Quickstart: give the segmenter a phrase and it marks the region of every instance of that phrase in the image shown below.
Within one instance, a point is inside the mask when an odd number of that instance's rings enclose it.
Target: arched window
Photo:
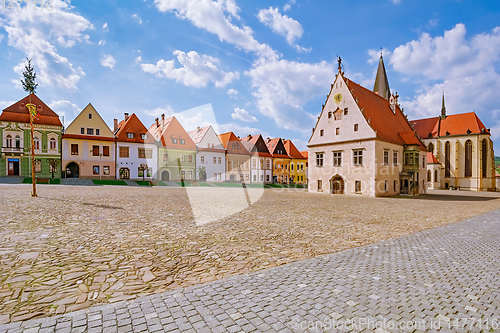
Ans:
[[[11,148],[12,146],[12,139],[11,135],[7,135],[6,140],[6,147]]]
[[[56,143],[56,139],[55,138],[51,138],[50,141],[50,148],[51,150],[56,149],[57,149]]]
[[[449,141],[448,140],[445,144],[445,178],[449,178],[450,176],[450,160],[451,146]]]
[[[427,173],[427,181],[430,182],[432,181],[431,177],[432,173],[431,175],[431,170],[428,170]]]
[[[432,142],[428,144],[428,152],[434,153],[434,146]]]
[[[40,142],[39,138],[34,138],[34,149],[40,149]]]
[[[434,182],[438,182],[438,170],[436,170],[438,169],[434,170]]]
[[[19,135],[18,134],[15,138],[15,140],[16,148],[20,148],[21,146],[21,140]]]
[[[482,178],[486,178],[487,176],[487,140],[485,139],[482,140],[481,151],[481,158]]]
[[[472,177],[472,142],[471,140],[467,140],[465,144],[465,177]]]

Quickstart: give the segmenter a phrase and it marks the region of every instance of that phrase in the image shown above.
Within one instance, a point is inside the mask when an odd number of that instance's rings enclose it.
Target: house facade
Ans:
[[[309,183],[308,182],[308,152],[307,150],[305,151],[300,151],[301,155],[306,159],[305,166],[305,176],[306,174],[305,184]]]
[[[391,95],[389,88],[382,57],[381,56],[374,90],[370,91],[345,77],[340,65],[336,77],[308,144],[308,187],[310,192],[372,196],[387,196],[401,194],[418,194],[426,192],[426,149],[410,125],[399,106],[396,95]]]
[[[62,155],[63,177],[70,178],[111,179],[115,179],[115,136],[90,102],[65,130],[62,139]]]
[[[273,183],[278,184],[288,184],[290,175],[289,170],[290,158],[287,153],[282,138],[276,138],[272,139],[268,138],[266,141],[267,148],[273,157],[273,168],[272,172],[273,176]]]
[[[198,152],[196,155],[196,180],[204,182],[206,181],[211,182],[222,182],[226,180],[226,172],[225,168],[226,164],[226,157],[225,150],[216,133],[212,126],[207,126],[202,128],[198,127],[195,130],[188,132],[189,135],[198,148]]]
[[[35,177],[40,178],[61,178],[61,147],[62,125],[58,115],[34,94],[31,94],[3,110],[0,116],[0,134],[1,146],[0,169],[0,176],[22,176],[27,177],[31,176],[32,169],[31,164],[31,136],[30,115],[26,104],[31,103],[36,105],[38,115],[34,121],[34,127]],[[54,161],[51,165],[50,161]]]
[[[155,123],[149,128],[149,132],[152,134],[158,145],[158,180],[165,181],[194,181],[196,173],[196,157],[197,149],[196,145],[188,134],[179,122],[174,116],[167,118],[162,113],[161,120],[156,118]]]
[[[429,189],[442,189],[457,188],[476,191],[495,190],[496,186],[495,167],[493,144],[490,132],[484,125],[474,112],[450,115],[446,115],[446,109],[443,94],[441,116],[411,121],[413,126],[427,147],[428,155],[427,178]]]
[[[149,133],[147,129],[135,114],[130,115],[125,112],[124,119],[120,123],[114,118],[114,133],[116,141],[116,149],[117,153],[116,160],[116,179],[153,180],[157,178],[158,148],[151,133]]]
[[[306,173],[307,158],[302,155],[295,146],[291,140],[284,140],[284,146],[287,153],[290,157],[290,161],[289,168],[290,175],[289,182],[292,184],[302,184],[306,183],[307,174]]]
[[[218,135],[219,139],[226,151],[226,181],[235,182],[250,183],[250,164],[251,154],[233,132],[228,132]]]
[[[251,154],[250,163],[250,179],[252,183],[272,183],[272,155],[269,151],[265,142],[260,134],[258,135],[249,135],[246,137],[240,139],[242,143],[245,147]]]

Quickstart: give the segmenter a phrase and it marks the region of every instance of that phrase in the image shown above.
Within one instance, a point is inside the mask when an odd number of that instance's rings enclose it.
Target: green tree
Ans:
[[[205,166],[200,166],[198,167],[199,179],[197,180],[202,181],[206,181],[206,170]]]
[[[48,159],[48,162],[51,168],[52,178],[53,179],[54,179],[54,175],[55,171],[59,165],[60,164],[60,160],[58,159]]]
[[[35,166],[34,139],[34,132],[33,123],[37,115],[36,106],[31,103],[31,95],[34,94],[38,85],[35,81],[36,79],[36,73],[34,67],[32,66],[31,59],[27,57],[27,63],[23,72],[24,80],[21,80],[22,85],[24,90],[29,93],[29,104],[26,105],[28,109],[30,114],[31,136],[31,153],[32,175],[32,184],[33,188],[32,193],[32,197],[37,197],[36,190]]]

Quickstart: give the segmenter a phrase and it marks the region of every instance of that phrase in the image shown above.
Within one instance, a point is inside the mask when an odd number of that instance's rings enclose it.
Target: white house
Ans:
[[[261,135],[249,135],[246,137],[240,139],[242,143],[245,147],[251,154],[250,171],[250,182],[255,183],[272,183],[272,155],[269,151],[265,142]]]
[[[225,155],[225,150],[212,126],[207,126],[202,128],[198,127],[188,133],[198,148],[198,151],[196,157],[196,179],[200,181],[219,182],[225,181],[225,166],[226,162]],[[200,170],[203,170],[204,167],[205,174],[200,174]]]
[[[157,179],[157,153],[158,149],[153,137],[135,114],[129,115],[125,113],[125,119],[118,124],[116,118],[114,121],[114,132],[116,140],[116,179],[150,180]]]

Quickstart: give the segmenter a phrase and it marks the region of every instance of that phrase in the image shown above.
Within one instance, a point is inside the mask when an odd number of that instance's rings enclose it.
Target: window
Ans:
[[[342,164],[342,152],[340,151],[336,152],[333,152],[333,166],[338,167],[340,167]]]
[[[84,135],[85,134],[85,130],[82,126],[81,130],[81,134]]]
[[[385,166],[388,166],[389,164],[389,150],[384,150],[383,155],[383,162]]]
[[[290,165],[290,170],[293,171],[294,171],[294,165],[292,162]]]
[[[35,139],[34,137],[34,149],[40,149],[40,140],[37,136]]]
[[[93,128],[87,128],[87,135],[93,135],[94,133],[94,132]]]
[[[344,111],[344,115],[348,115],[348,108],[345,108]]]
[[[49,142],[50,149],[52,150],[57,149],[56,140],[55,138],[51,138]]]
[[[89,113],[88,116],[89,119],[92,119],[92,114]]]
[[[110,167],[108,166],[103,166],[103,175],[109,175],[110,173]]]
[[[358,131],[358,124],[354,124],[354,131]]]
[[[42,165],[41,160],[35,160],[35,172],[38,173],[42,172]]]
[[[10,148],[11,146],[12,148],[12,139],[11,135],[7,135],[6,140],[6,147]]]
[[[171,138],[173,144],[177,144],[177,138]]]
[[[323,136],[324,135],[324,131],[322,128],[320,131],[320,136]]]
[[[428,152],[434,153],[434,147],[432,142],[428,144]]]
[[[99,150],[100,150],[98,145],[93,145],[92,152],[93,156],[99,156]]]
[[[387,181],[384,181],[384,191],[387,192],[388,190]]]
[[[288,170],[288,165],[285,165],[285,170]]]
[[[163,162],[167,162],[168,160],[168,154],[167,153],[163,153],[162,156],[162,160]]]
[[[218,157],[218,164],[221,164],[222,162],[222,161],[221,157]]]
[[[465,173],[464,177],[472,177],[472,142],[471,140],[467,140],[465,144]]]
[[[424,157],[422,157],[422,168],[425,168],[425,163],[426,161]]]
[[[263,182],[264,176],[262,175],[260,175],[260,182]]]
[[[140,134],[141,138],[141,140],[147,140],[147,134]]]
[[[304,165],[305,164],[301,163],[301,171],[304,171]]]
[[[103,146],[103,156],[110,156],[109,150],[109,146]]]
[[[269,182],[270,180],[270,176],[268,175],[266,175],[266,181]]]
[[[316,153],[316,166],[319,167],[323,167],[323,155],[325,154],[321,153]]]
[[[144,169],[142,167],[138,167],[138,177],[143,177],[144,173]]]
[[[138,148],[138,158],[146,158],[146,153],[145,148]]]
[[[354,165],[362,165],[363,163],[363,151],[361,150],[354,150],[353,153],[353,161]]]
[[[340,129],[338,126],[336,129],[336,135],[339,135],[340,133]]]
[[[209,142],[207,145],[207,148],[211,148],[211,144]]]
[[[240,149],[240,146],[238,142],[236,143],[237,149]]]
[[[127,138],[129,139],[133,139],[134,137],[134,133],[127,132],[126,135],[127,133]]]
[[[427,181],[430,182],[432,181],[432,175],[431,170],[428,170],[427,173]]]
[[[187,158],[188,156],[188,163],[192,163],[193,162],[193,158],[192,155],[188,155]]]
[[[253,181],[256,182],[257,180],[256,179],[256,175],[253,175]]]
[[[249,175],[247,174],[245,174],[245,180],[249,180]]]
[[[184,180],[185,178],[185,171],[181,171],[181,179]]]
[[[78,155],[78,144],[71,144],[71,155]]]
[[[130,177],[130,170],[127,168],[121,168],[120,167],[119,172],[120,179],[129,179]]]
[[[153,149],[146,149],[146,158],[148,159],[152,159],[153,157]]]
[[[270,160],[267,160],[267,169],[270,169]]]
[[[355,181],[355,192],[357,193],[361,193],[361,181]]]
[[[204,164],[205,162],[204,156],[200,156],[200,163]]]
[[[438,169],[434,170],[434,182],[438,182],[438,170],[436,170]]]
[[[328,113],[328,118],[331,118],[332,117],[332,113],[330,110]]]
[[[396,166],[398,165],[398,153],[397,151],[393,151],[393,165]]]
[[[394,192],[398,191],[397,190],[397,180],[394,180],[393,189]]]
[[[317,189],[318,191],[322,191],[322,180],[318,180],[317,183]]]
[[[404,164],[407,165],[413,165],[414,163],[413,164],[413,159],[414,155],[413,152],[406,152],[405,155],[405,159]]]
[[[100,129],[96,129],[96,131],[95,132],[98,137],[100,134]]]
[[[94,175],[98,175],[100,174],[99,170],[99,166],[98,165],[94,165],[93,168],[93,173]]]
[[[449,141],[448,140],[445,144],[445,178],[449,178],[450,176],[450,158],[451,146]]]
[[[185,140],[184,139],[180,139],[180,144],[184,145],[185,144]]]
[[[119,152],[119,157],[126,158],[130,157],[129,156],[129,147],[120,147]]]
[[[482,178],[486,178],[487,176],[487,143],[486,139],[483,139],[481,145],[481,167],[482,171],[481,174]]]
[[[338,110],[334,112],[334,119],[337,120],[341,120],[342,118],[342,112],[339,108]]]
[[[221,173],[218,173],[218,180],[221,180]]]
[[[16,135],[15,140],[16,149],[17,148],[21,148],[21,140],[19,135]]]
[[[235,142],[233,142],[232,145],[232,149],[235,149]]]
[[[213,157],[213,164],[216,164],[217,162],[217,158],[215,157]]]
[[[180,157],[181,163],[185,163],[186,161],[186,155],[181,155]]]
[[[189,171],[188,174],[188,180],[192,180],[193,176],[192,178],[193,175],[193,172],[191,171]]]

